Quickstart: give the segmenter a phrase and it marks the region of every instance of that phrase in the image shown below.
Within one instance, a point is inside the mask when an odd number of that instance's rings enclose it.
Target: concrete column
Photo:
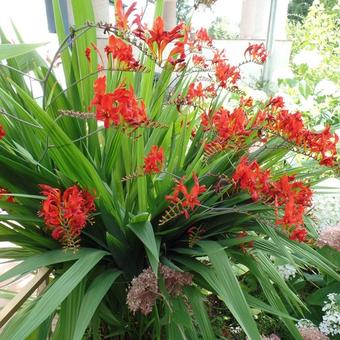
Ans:
[[[270,9],[270,4],[271,0],[243,0],[242,9],[240,28],[240,39],[265,39],[267,33],[267,29]]]
[[[271,0],[243,0],[242,9],[241,21],[240,26],[240,39],[265,39],[267,34],[267,30],[269,18]],[[275,40],[284,40],[287,38],[286,31],[288,7],[289,0],[279,0],[277,6],[277,15],[275,21]]]
[[[288,6],[289,0],[279,0],[277,6],[277,13],[275,27],[275,39],[278,40],[286,40],[287,38],[287,34],[286,30],[288,13]]]
[[[164,10],[163,14],[165,26],[165,30],[170,30],[175,26],[176,26],[177,21],[176,18],[176,0],[165,0],[164,5]]]

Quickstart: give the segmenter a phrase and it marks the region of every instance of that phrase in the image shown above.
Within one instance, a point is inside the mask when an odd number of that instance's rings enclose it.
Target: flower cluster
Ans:
[[[317,239],[316,245],[321,248],[325,246],[328,246],[340,251],[340,225],[338,225],[333,227],[329,227],[321,229],[318,240]]]
[[[134,313],[140,310],[142,314],[147,315],[151,313],[156,300],[162,296],[159,289],[157,277],[150,267],[143,270],[141,274],[132,280],[127,296],[127,303],[130,310]],[[165,288],[170,295],[175,296],[180,296],[183,292],[183,288],[192,284],[192,275],[189,273],[185,273],[174,270],[166,266],[161,264],[159,268],[160,274],[164,280]]]
[[[322,321],[319,326],[321,332],[327,335],[331,335],[333,336],[340,335],[340,306],[339,299],[340,295],[338,294],[332,293],[327,295],[329,301],[325,301],[325,304],[322,309],[325,313],[322,318]]]
[[[0,125],[0,140],[6,136],[6,132],[1,124]]]
[[[158,147],[157,145],[152,145],[151,150],[148,154],[144,159],[144,173],[146,174],[159,173],[162,169],[165,160],[164,151],[162,147]]]
[[[178,111],[180,111],[180,106],[183,105],[196,105],[198,106],[203,103],[205,99],[210,98],[216,96],[216,90],[214,85],[213,83],[209,84],[211,85],[203,86],[202,82],[201,82],[196,83],[194,82],[189,85],[188,90],[186,95],[179,95],[175,101],[176,106],[177,104]]]
[[[0,188],[0,200],[4,197],[1,195],[4,195],[6,199],[6,202],[11,203],[15,203],[15,198],[13,196],[9,195],[10,193],[7,189],[3,188]]]
[[[313,322],[307,319],[300,319],[296,325],[298,329],[300,334],[304,340],[329,340],[329,338],[318,329],[313,323]]]
[[[129,30],[129,16],[136,10],[136,6],[137,2],[133,2],[127,10],[128,11],[124,12],[124,7],[122,1],[123,0],[116,0],[115,3],[115,16],[116,22],[115,27],[119,30],[123,32],[124,32]]]
[[[78,238],[81,232],[85,227],[90,218],[90,213],[95,211],[94,198],[88,191],[82,190],[76,185],[69,187],[63,193],[58,189],[44,184],[40,184],[42,194],[47,198],[42,202],[42,206],[39,215],[44,218],[44,221],[46,225],[52,232],[51,236],[56,240],[60,240],[63,245],[69,248],[75,248],[78,242]]]
[[[113,35],[111,35],[108,40],[108,45],[104,48],[108,58],[111,55],[114,60],[117,60],[122,63],[123,68],[126,68],[130,70],[137,70],[141,68],[141,66],[138,61],[134,58],[132,48],[132,46],[126,43],[121,39]]]
[[[290,239],[295,240],[304,241],[306,237],[307,233],[303,223],[303,218],[306,207],[311,205],[312,190],[301,182],[295,180],[294,176],[284,176],[276,181],[270,180],[270,171],[261,169],[256,161],[251,162],[243,156],[232,177],[235,183],[239,185],[243,190],[247,190],[251,195],[253,200],[261,199],[264,202],[274,204],[277,216],[276,223],[283,226],[290,234]],[[284,215],[280,218],[278,211],[279,206],[284,208]]]
[[[157,17],[154,22],[151,30],[146,26],[141,24],[140,20],[134,21],[138,23],[138,28],[133,31],[135,35],[146,43],[150,50],[152,54],[159,64],[163,64],[163,54],[165,50],[170,43],[174,45],[168,54],[166,60],[172,64],[175,65],[181,62],[183,62],[186,56],[185,51],[185,44],[187,40],[187,30],[185,24],[181,23],[176,26],[170,31],[166,31],[164,28],[164,21],[162,17]]]
[[[320,229],[325,228],[332,227],[340,225],[340,209],[337,208],[340,206],[340,195],[332,195],[324,193],[319,194],[315,194],[313,197],[313,214],[317,220],[317,224]]]
[[[178,206],[182,214],[184,214],[186,218],[189,218],[189,210],[194,210],[195,207],[200,205],[200,200],[199,202],[198,196],[206,191],[206,185],[200,186],[199,183],[198,178],[195,174],[193,175],[194,185],[189,192],[188,188],[187,188],[184,183],[185,178],[183,176],[180,180],[176,180],[176,185],[174,191],[172,195],[168,195],[164,198],[169,201],[173,203],[174,205]]]
[[[268,129],[278,134],[289,141],[302,148],[308,156],[320,159],[320,164],[328,166],[333,166],[335,163],[337,154],[336,145],[339,140],[337,134],[330,132],[330,127],[326,127],[323,131],[319,133],[311,131],[305,128],[301,113],[299,112],[293,113],[289,113],[288,110],[281,109],[276,116],[270,115],[268,121],[269,124]],[[274,104],[272,98],[270,105],[277,108],[283,104]]]
[[[138,102],[132,86],[128,90],[124,84],[122,84],[115,89],[112,93],[106,93],[106,77],[102,76],[97,79],[94,84],[95,97],[90,104],[96,108],[96,119],[104,122],[104,127],[107,128],[112,124],[116,126],[123,124],[135,127],[139,126],[148,121],[145,108],[144,102]]]
[[[134,313],[140,310],[142,314],[147,315],[151,313],[154,304],[159,296],[159,289],[156,275],[155,274],[150,267],[143,270],[143,272],[137,277],[132,280],[127,296],[127,303],[130,310]]]
[[[278,265],[276,268],[277,270],[284,279],[284,280],[288,281],[290,279],[295,277],[297,272],[296,268],[292,265],[288,263],[289,264],[282,265]]]
[[[177,271],[166,266],[161,264],[160,267],[160,273],[164,279],[165,283],[165,287],[169,294],[173,296],[178,296],[182,294],[183,292],[183,287],[188,286],[192,285],[192,278],[193,278],[192,274],[188,273],[182,272]]]
[[[272,334],[268,336],[263,336],[262,335],[261,340],[281,340],[281,338],[275,334]]]
[[[235,108],[232,112],[222,107],[213,112],[205,112],[201,114],[201,125],[204,131],[214,131],[216,138],[206,144],[206,148],[211,156],[215,153],[210,151],[219,152],[227,148],[242,147],[245,143],[247,136],[258,136],[263,143],[267,140],[261,135],[265,132],[270,135],[279,136],[296,147],[295,149],[307,156],[319,160],[321,165],[331,166],[338,165],[336,145],[339,139],[336,133],[331,133],[329,126],[319,133],[308,130],[304,124],[301,113],[297,112],[291,113],[284,108],[284,103],[282,97],[275,97],[270,99],[263,109],[259,110],[252,115],[248,115],[248,110],[253,111],[253,101],[251,97],[247,98],[240,97],[240,106]],[[198,93],[203,99],[204,92]]]
[[[230,65],[226,60],[226,59],[223,53],[217,52],[214,55],[213,61],[212,61],[215,71],[215,75],[220,87],[225,88],[232,87],[230,86],[236,85],[237,82],[240,78],[240,72],[238,67]]]
[[[266,60],[268,55],[266,51],[266,49],[263,43],[259,44],[250,44],[249,42],[249,45],[247,49],[245,50],[244,55],[247,61],[250,61],[261,64],[265,63]]]
[[[304,340],[329,340],[329,337],[328,337],[321,332],[317,327],[300,327],[302,328],[298,328],[300,334]]]
[[[193,51],[202,51],[203,46],[204,47],[207,47],[212,48],[213,46],[211,37],[208,34],[207,30],[204,28],[200,28],[200,29],[196,31],[194,35],[194,39],[190,42],[190,50]]]

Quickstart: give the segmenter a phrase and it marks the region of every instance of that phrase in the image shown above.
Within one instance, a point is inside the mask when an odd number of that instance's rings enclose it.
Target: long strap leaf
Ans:
[[[47,319],[50,315],[65,299],[80,282],[99,261],[106,254],[102,251],[94,251],[91,253],[82,257],[74,264],[43,294],[27,316],[10,337],[11,340],[20,340],[24,339],[29,335],[41,324]]]
[[[76,326],[73,338],[73,340],[81,340],[91,319],[96,311],[100,303],[114,282],[122,272],[115,270],[107,270],[107,271],[98,276],[93,282],[88,289],[81,305]]]

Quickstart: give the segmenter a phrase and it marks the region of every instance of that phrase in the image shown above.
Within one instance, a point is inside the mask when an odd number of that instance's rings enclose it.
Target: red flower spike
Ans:
[[[199,82],[196,87],[196,83],[192,83],[189,85],[188,92],[186,98],[188,103],[191,103],[196,100],[200,100],[206,98],[206,96],[201,82]]]
[[[105,93],[106,81],[106,77],[104,76],[95,81],[94,87],[95,95],[91,103],[91,105],[96,107],[96,119],[104,122],[104,127],[107,128],[112,124],[116,125],[125,124],[135,127],[147,122],[147,117],[144,102],[138,102],[135,94],[133,88],[127,89],[123,83],[111,93]]]
[[[280,96],[276,96],[278,97],[271,97],[267,105],[268,108],[268,106],[275,110],[276,109],[282,109],[284,106],[284,101],[282,97]]]
[[[256,161],[250,163],[246,157],[243,157],[235,171],[233,177],[235,184],[239,184],[241,189],[249,191],[254,201],[260,199],[267,203],[275,204],[276,212],[276,223],[280,225],[290,233],[290,238],[294,240],[304,241],[307,234],[304,225],[303,218],[306,207],[311,206],[312,191],[304,184],[295,180],[294,176],[284,176],[276,181],[270,181],[269,177],[270,173],[268,170],[264,171],[260,169]],[[283,216],[279,219],[278,208],[283,206],[284,210]]]
[[[332,166],[334,165],[337,157],[336,145],[339,139],[338,135],[330,133],[330,127],[326,127],[322,132],[318,133],[310,131],[305,128],[301,113],[299,112],[289,113],[288,110],[282,109],[283,106],[282,97],[271,99],[268,105],[279,110],[277,115],[268,115],[268,129],[300,147],[309,155],[319,160],[321,165]]]
[[[170,201],[176,205],[180,205],[182,208],[182,214],[184,214],[187,219],[190,217],[188,210],[194,210],[195,207],[200,205],[200,200],[199,202],[198,196],[206,191],[206,185],[200,186],[197,176],[193,174],[194,185],[190,191],[188,189],[184,184],[184,177],[180,180],[176,180],[176,185],[174,190],[173,195],[165,196],[166,200]]]
[[[87,60],[89,61],[87,62],[91,62],[91,48],[87,47],[85,51],[85,55]]]
[[[124,32],[129,30],[129,25],[128,20],[129,22],[129,16],[133,13],[131,12],[135,11],[137,2],[133,2],[124,14],[124,10],[122,0],[116,0],[115,3],[115,10],[116,22],[115,27],[119,30],[124,31]]]
[[[165,159],[164,152],[163,148],[154,145],[151,147],[151,151],[148,154],[144,159],[144,171],[146,174],[159,173],[161,170],[164,164]]]
[[[204,28],[200,28],[200,29],[196,31],[191,49],[201,51],[203,46],[212,47],[212,40],[209,36],[207,30]]]
[[[220,84],[221,88],[226,88],[231,85],[235,85],[236,83],[240,78],[240,73],[238,68],[229,64],[227,64],[225,60],[221,59],[220,59],[216,62],[215,67],[215,73],[216,77]],[[214,58],[215,60],[216,55],[216,53]]]
[[[163,59],[163,54],[165,49],[170,43],[174,43],[175,47],[171,50],[167,58],[167,60],[174,64],[182,62],[185,57],[184,47],[187,40],[187,30],[185,25],[181,23],[177,25],[170,31],[164,31],[164,21],[162,17],[157,17],[154,22],[151,30],[146,27],[141,25],[139,20],[139,27],[134,32],[135,35],[144,41],[148,46],[151,52],[159,63],[162,63]],[[179,55],[179,60],[175,60],[175,55]]]
[[[240,99],[240,106],[249,107],[249,108],[253,106],[253,99],[250,97],[244,98],[246,97],[241,96]]]
[[[199,55],[195,54],[194,56],[193,54],[192,60],[193,64],[197,67],[207,68],[208,67],[208,63],[207,65],[206,60],[204,56]]]
[[[68,188],[62,193],[58,188],[54,188],[44,184],[40,184],[42,194],[47,198],[42,202],[42,206],[39,215],[44,218],[45,224],[51,231],[51,236],[55,239],[60,241],[65,247],[75,248],[79,241],[79,237],[81,232],[85,227],[89,219],[90,213],[95,211],[94,198],[91,194],[84,190],[82,190],[76,185]]]
[[[0,140],[6,136],[6,132],[1,124],[0,125]]]
[[[266,51],[265,47],[263,43],[259,44],[249,44],[248,48],[245,50],[244,55],[246,59],[257,63],[262,64],[266,61],[268,55]]]
[[[140,66],[138,62],[133,56],[132,46],[127,44],[122,40],[118,38],[113,35],[111,35],[108,40],[108,44],[105,48],[108,57],[111,53],[113,59],[116,59],[123,63],[128,69],[136,69],[140,67]]]
[[[0,188],[0,194],[3,194],[4,196],[1,195],[0,198],[0,200],[4,198],[6,198],[6,202],[11,203],[15,203],[15,199],[14,196],[8,195],[6,195],[11,193],[6,189],[4,188]]]

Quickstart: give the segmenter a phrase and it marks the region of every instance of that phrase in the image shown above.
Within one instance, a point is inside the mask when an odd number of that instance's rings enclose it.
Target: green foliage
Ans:
[[[237,37],[237,34],[231,31],[229,22],[228,21],[226,17],[223,17],[217,16],[212,22],[208,30],[209,36],[214,39],[221,39],[219,40],[228,39],[233,39]]]
[[[336,125],[340,123],[339,98],[339,87],[340,79],[338,70],[340,66],[339,47],[339,20],[340,8],[331,3],[319,2],[316,1],[310,6],[308,14],[301,22],[289,22],[289,37],[293,40],[291,59],[291,67],[294,74],[293,78],[279,80],[279,86],[281,91],[287,94],[288,98],[303,112],[307,122],[311,126],[326,124]]]
[[[176,13],[177,21],[180,22],[187,22],[188,18],[189,15],[191,14],[193,6],[193,1],[187,0],[178,0],[176,3]]]
[[[297,22],[302,22],[307,15],[310,7],[313,3],[314,0],[293,0],[289,2],[288,9],[288,15],[290,20]]]
[[[286,239],[288,235],[275,224],[277,209],[267,202],[253,201],[248,193],[242,191],[233,184],[231,176],[243,155],[257,160],[263,169],[272,168],[273,179],[285,174],[296,175],[301,179],[314,183],[328,171],[313,161],[313,172],[307,164],[296,167],[291,161],[291,149],[283,139],[272,135],[266,143],[257,132],[247,135],[242,147],[228,145],[224,151],[208,156],[202,144],[212,134],[200,125],[201,107],[180,105],[175,102],[179,94],[187,93],[189,84],[196,79],[197,70],[191,70],[188,65],[178,71],[168,61],[160,67],[145,45],[135,44],[144,51],[138,56],[143,68],[128,70],[119,68],[117,63],[108,61],[107,70],[97,71],[98,58],[94,54],[89,62],[85,56],[85,49],[95,42],[96,27],[88,22],[93,20],[91,1],[72,0],[76,25],[69,36],[65,36],[58,1],[53,0],[57,31],[61,46],[60,54],[66,86],[59,84],[52,64],[48,64],[26,45],[9,45],[6,37],[0,33],[7,60],[0,64],[0,123],[7,133],[0,143],[0,188],[6,188],[16,203],[7,201],[9,193],[0,193],[0,208],[8,212],[0,217],[0,240],[14,243],[18,248],[0,248],[0,258],[22,259],[21,263],[0,277],[0,281],[17,277],[44,266],[54,270],[48,286],[38,298],[28,301],[6,326],[1,334],[4,339],[79,339],[83,338],[138,339],[217,339],[223,337],[225,325],[239,324],[250,339],[261,339],[256,315],[270,313],[295,340],[300,338],[293,319],[305,313],[304,302],[293,287],[283,280],[273,263],[273,257],[286,260],[302,269],[315,271],[337,284],[340,280],[337,263],[329,260],[310,246]],[[96,210],[89,225],[81,232],[79,249],[61,249],[60,243],[52,238],[43,218],[37,214],[45,197],[41,195],[39,184],[47,184],[62,191],[76,184],[96,196]],[[106,129],[92,115],[93,82],[105,72],[107,79],[107,92],[113,92],[121,82],[133,88],[139,100],[144,101],[150,121],[148,126],[111,126]],[[156,295],[151,314],[132,313],[127,306],[127,294],[133,279],[149,266],[160,290],[146,293],[141,300],[146,301],[149,293]],[[174,193],[174,181],[186,176],[181,185],[193,188],[193,173],[197,174],[200,185],[207,188],[199,197],[199,204],[187,216],[170,206],[166,196]],[[182,272],[191,273],[193,284],[178,294],[171,294],[158,268],[160,263],[174,269],[177,276]],[[154,145],[162,147],[166,158],[164,169],[152,175],[144,173],[144,159]],[[240,95],[232,87],[218,92],[204,108],[215,110],[225,102],[240,101]],[[230,324],[222,317],[217,322],[209,309],[211,296],[225,309]],[[28,71],[44,91],[42,100],[36,100],[26,82]],[[267,107],[267,103],[256,102],[247,114],[254,120],[258,111]],[[162,14],[163,1],[157,1],[155,17]],[[319,297],[312,291],[309,298],[315,304]],[[308,226],[310,236],[317,234],[313,226]],[[130,44],[129,36],[122,36]],[[247,237],[239,234],[247,231]]]

